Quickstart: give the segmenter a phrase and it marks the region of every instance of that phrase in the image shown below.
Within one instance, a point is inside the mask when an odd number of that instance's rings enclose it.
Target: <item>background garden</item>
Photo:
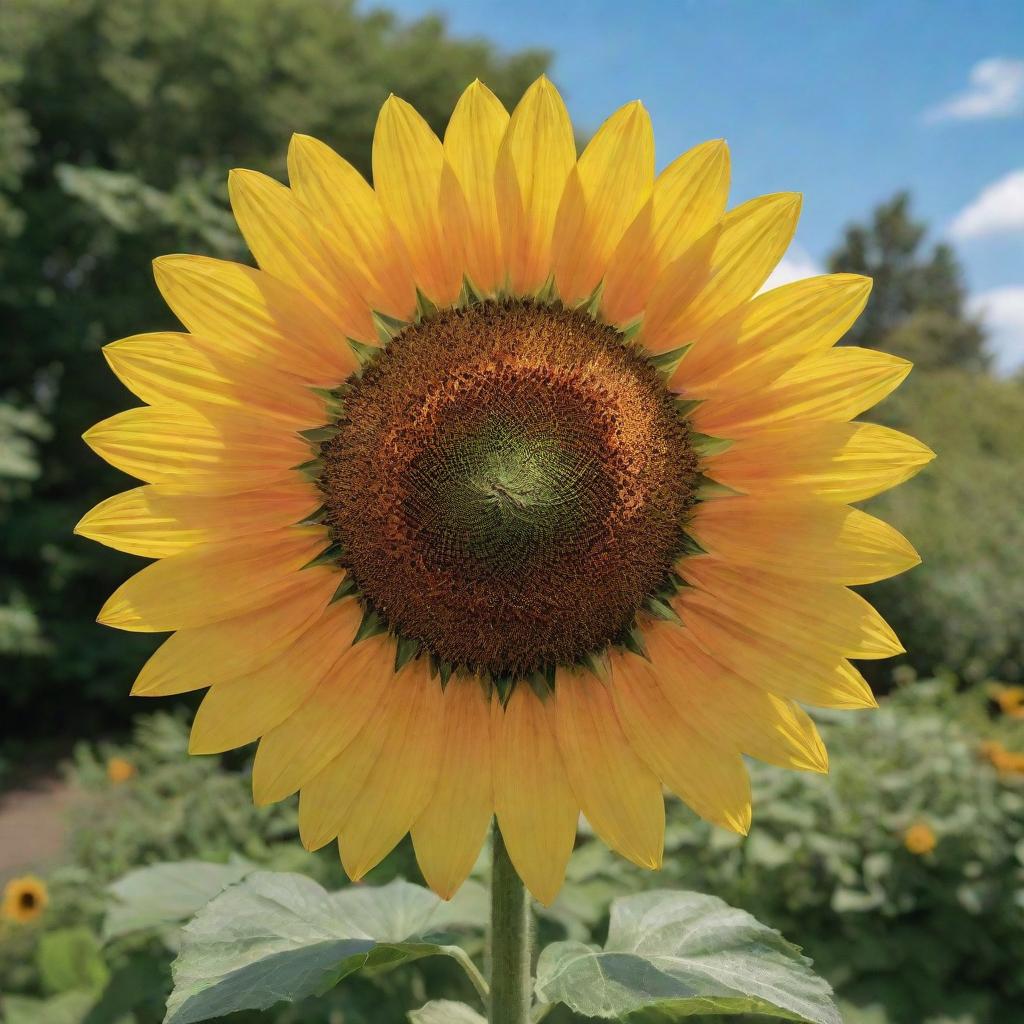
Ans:
[[[408,22],[340,0],[5,0],[0,5],[0,438],[0,884],[31,872],[45,882],[45,910],[22,923],[12,911],[0,919],[0,1018],[8,1024],[147,1023],[161,1020],[180,923],[190,908],[167,898],[176,881],[215,886],[258,865],[308,873],[332,889],[345,883],[333,852],[306,855],[296,841],[294,805],[252,809],[246,756],[185,758],[192,695],[151,704],[126,699],[134,674],[160,638],[105,630],[93,621],[102,601],[140,562],[71,535],[74,524],[96,501],[132,484],[90,453],[79,437],[90,424],[134,402],[104,365],[100,345],[133,332],[176,327],[155,290],[147,264],[157,254],[188,251],[246,260],[226,204],[226,172],[237,165],[283,177],[287,138],[296,129],[324,138],[367,172],[376,110],[392,90],[414,103],[439,133],[463,86],[479,76],[510,106],[553,57],[454,37],[437,18]],[[819,716],[833,765],[827,778],[755,767],[755,826],[748,840],[713,831],[673,804],[664,872],[642,874],[581,833],[565,891],[540,920],[545,935],[600,940],[612,897],[654,886],[691,888],[718,894],[798,941],[838,992],[848,1024],[1012,1024],[1024,1015],[1024,377],[994,374],[983,325],[969,314],[957,255],[916,218],[912,195],[897,193],[836,237],[828,269],[870,274],[876,282],[867,312],[845,341],[914,359],[916,371],[871,417],[909,431],[935,449],[939,459],[919,479],[871,505],[910,537],[925,561],[910,574],[865,589],[910,652],[898,660],[862,665],[883,702],[879,712]],[[397,1022],[430,991],[473,1000],[455,968],[427,960],[404,971],[370,976],[275,1014],[282,1021]],[[63,849],[34,861],[32,839],[4,828],[5,813],[56,775],[68,778],[70,827]],[[419,878],[410,848],[403,845],[369,879]],[[482,940],[483,909],[470,883],[457,927]],[[186,859],[221,866],[166,874],[130,874],[146,866]]]

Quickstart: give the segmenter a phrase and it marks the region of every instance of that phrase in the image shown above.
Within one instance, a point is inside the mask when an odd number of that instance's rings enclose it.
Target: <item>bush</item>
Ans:
[[[956,669],[969,682],[993,678],[1012,683],[1024,679],[1024,554],[1024,476],[1021,457],[1021,429],[1024,422],[1024,387],[1021,383],[953,370],[913,373],[906,384],[878,410],[877,419],[918,436],[937,452],[937,460],[912,482],[875,500],[867,508],[902,530],[919,550],[924,563],[907,574],[868,587],[864,592],[896,630],[908,652],[905,659],[922,677]],[[887,674],[891,662],[863,668]]]

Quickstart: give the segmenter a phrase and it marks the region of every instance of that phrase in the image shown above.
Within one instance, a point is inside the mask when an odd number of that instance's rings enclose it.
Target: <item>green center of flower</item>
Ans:
[[[618,333],[581,312],[523,302],[486,302],[463,309],[441,311],[403,330],[342,388],[343,413],[321,449],[323,490],[328,523],[363,602],[397,635],[444,666],[507,679],[548,672],[556,665],[577,663],[627,635],[644,603],[670,583],[672,566],[684,549],[684,525],[694,501],[697,464],[686,419],[658,372]]]

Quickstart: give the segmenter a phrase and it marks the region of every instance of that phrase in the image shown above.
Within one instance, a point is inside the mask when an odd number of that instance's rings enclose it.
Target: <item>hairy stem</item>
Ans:
[[[499,829],[495,825],[493,839],[491,893],[489,1024],[530,1024],[532,922],[529,896],[510,859]]]

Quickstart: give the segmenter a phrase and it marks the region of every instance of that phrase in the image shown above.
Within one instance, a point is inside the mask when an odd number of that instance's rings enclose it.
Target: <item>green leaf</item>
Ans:
[[[5,994],[2,999],[4,1024],[82,1024],[97,998],[94,992],[82,990],[71,990],[47,999],[41,999]]]
[[[643,1021],[670,1022],[697,1014],[755,1013],[813,1024],[841,1024],[828,984],[810,971],[810,962],[777,932],[713,896],[686,892],[654,891],[616,900],[612,905],[608,939],[603,951],[574,941],[555,943],[544,950],[538,963],[536,993],[543,1003],[561,1002],[583,1016]]]
[[[101,954],[99,941],[88,928],[82,926],[56,930],[42,935],[36,953],[36,960],[44,990],[50,994],[66,993],[75,990],[99,992],[107,982],[109,972]]]
[[[412,1024],[486,1024],[486,1018],[466,1004],[447,1000],[432,1000],[420,1008],[409,1012],[408,1016]]]
[[[216,864],[195,860],[154,864],[131,872],[109,886],[109,891],[117,901],[108,911],[103,924],[102,934],[105,941],[136,931],[178,925],[186,921],[226,887],[239,881],[254,870],[254,865],[241,860],[226,864]]]
[[[297,874],[257,872],[214,898],[184,929],[181,952],[173,965],[174,989],[168,1002],[165,1024],[187,1024],[245,1009],[263,1010],[281,1001],[293,1001],[325,992],[356,970],[390,967],[430,955],[454,955],[458,950],[443,943],[434,929],[481,924],[481,901],[475,889],[446,905],[426,889],[398,880],[380,888],[354,887],[330,894],[309,878]]]

